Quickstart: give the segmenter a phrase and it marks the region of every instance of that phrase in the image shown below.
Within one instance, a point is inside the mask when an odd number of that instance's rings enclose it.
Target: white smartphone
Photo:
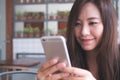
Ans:
[[[71,64],[68,52],[66,44],[66,41],[64,37],[62,36],[45,36],[41,38],[41,42],[43,46],[44,51],[46,56],[46,59],[49,60],[55,57],[59,57],[60,62],[61,61],[66,60],[67,62],[67,66],[71,67]]]

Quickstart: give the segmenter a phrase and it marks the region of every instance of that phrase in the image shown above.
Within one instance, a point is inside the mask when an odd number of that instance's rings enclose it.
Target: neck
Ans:
[[[97,53],[96,51],[87,51],[87,60],[91,60],[96,61]]]

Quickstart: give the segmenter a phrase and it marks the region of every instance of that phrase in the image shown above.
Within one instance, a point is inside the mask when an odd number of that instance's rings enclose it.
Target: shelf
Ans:
[[[53,20],[49,19],[47,20],[15,20],[15,22],[41,22],[52,21],[56,21],[63,22],[67,22],[69,20],[65,19],[51,19]]]
[[[14,0],[15,2],[15,4],[42,4],[47,2],[44,0]]]
[[[33,5],[36,4],[34,5],[39,4],[65,4],[70,3],[74,3],[74,1],[47,1],[49,2],[46,1],[44,2],[25,2],[19,3],[21,2],[15,2],[17,6],[18,5]]]
[[[47,3],[43,2],[38,2],[40,3],[17,3],[14,5],[43,5],[41,4],[45,5]]]
[[[39,39],[41,37],[13,37],[16,39],[34,39],[32,38],[36,39]]]
[[[67,22],[69,20],[65,19],[48,19],[48,21],[54,21],[63,22]]]
[[[50,4],[67,4],[75,2],[73,1],[69,1],[65,2],[47,2]]]
[[[15,22],[44,22],[46,20],[15,20]]]
[[[36,1],[44,1],[42,2],[32,2],[33,0],[26,0],[27,1],[32,1],[30,2],[25,2],[25,0],[23,0],[21,1],[24,1],[24,3],[18,2],[16,2],[21,0],[18,0],[14,0],[14,32],[13,37],[16,38],[39,38],[44,35],[48,36],[49,35],[53,35],[55,31],[56,35],[58,34],[62,34],[61,35],[65,34],[65,32],[67,24],[68,19],[67,18],[69,13],[70,7],[71,9],[72,3],[75,1],[71,0],[35,0]],[[28,36],[30,37],[25,37],[24,35],[27,29],[29,35],[30,33],[31,35],[30,30],[34,31],[37,27],[39,31],[39,37],[33,36],[35,37]],[[60,5],[65,6],[64,8],[60,7],[62,6]],[[20,33],[20,35],[22,36],[20,37],[18,37]],[[57,8],[56,5],[59,5]],[[34,32],[31,33],[34,34]],[[19,32],[23,32],[21,33]],[[51,34],[48,34],[49,33]]]

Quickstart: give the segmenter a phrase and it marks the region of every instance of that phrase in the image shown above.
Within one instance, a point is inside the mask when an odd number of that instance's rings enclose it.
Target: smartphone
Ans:
[[[71,64],[68,52],[65,38],[62,36],[45,36],[41,38],[41,42],[43,46],[44,51],[46,56],[46,59],[49,60],[56,57],[59,57],[60,62],[61,61],[66,60],[67,62],[67,66],[71,67]]]

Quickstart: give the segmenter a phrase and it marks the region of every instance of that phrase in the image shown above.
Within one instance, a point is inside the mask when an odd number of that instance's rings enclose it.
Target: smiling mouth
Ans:
[[[80,40],[84,43],[88,43],[94,40],[95,39],[82,39]]]
[[[90,41],[94,39],[92,39],[82,39],[82,41]]]

